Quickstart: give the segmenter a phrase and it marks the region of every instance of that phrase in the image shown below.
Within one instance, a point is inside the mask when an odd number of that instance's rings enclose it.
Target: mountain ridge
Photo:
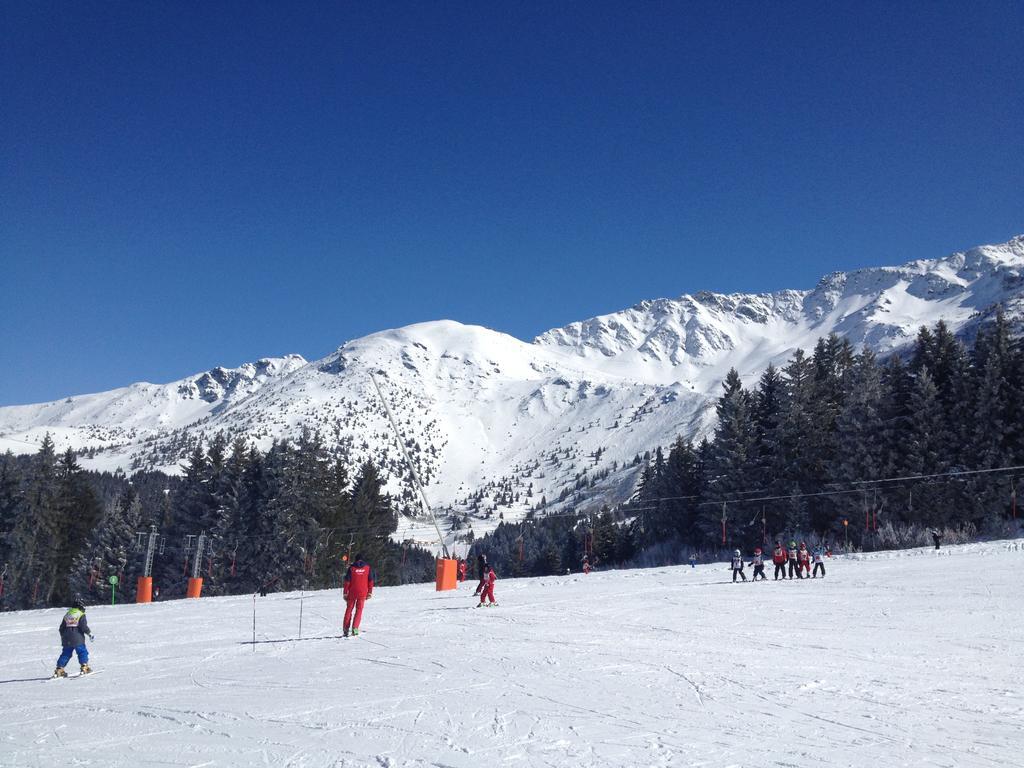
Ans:
[[[751,385],[769,363],[782,364],[794,352],[833,332],[884,355],[912,342],[918,327],[941,319],[967,337],[1001,304],[1015,323],[1024,319],[1024,235],[1002,244],[977,247],[936,259],[920,259],[895,267],[872,267],[824,275],[812,289],[753,294],[704,292],[642,301],[629,308],[546,331],[528,342],[484,327],[440,320],[380,331],[342,344],[336,351],[314,362],[292,355],[206,371],[163,385],[140,383],[114,390],[47,403],[0,408],[0,449],[28,453],[48,431],[59,445],[83,451],[83,464],[100,469],[162,469],[175,472],[195,442],[219,432],[244,437],[262,448],[311,428],[357,460],[372,458],[392,477],[389,487],[411,508],[414,504],[394,439],[368,375],[376,373],[394,409],[432,503],[484,530],[502,517],[515,520],[545,500],[549,506],[620,500],[630,494],[635,477],[634,456],[680,436],[697,437],[712,428],[719,383],[732,367]]]

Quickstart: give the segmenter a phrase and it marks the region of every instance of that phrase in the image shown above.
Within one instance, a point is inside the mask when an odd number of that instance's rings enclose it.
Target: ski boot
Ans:
[[[88,674],[92,671],[90,666],[87,664],[82,664],[80,668],[80,674],[84,675]]]
[[[358,636],[359,634],[359,629],[357,628],[352,628],[351,632],[352,636]]]
[[[344,628],[343,631],[343,637],[347,639],[350,635],[350,631],[348,628]]]
[[[67,674],[63,667],[55,667],[52,677],[56,678],[63,677],[67,677]]]

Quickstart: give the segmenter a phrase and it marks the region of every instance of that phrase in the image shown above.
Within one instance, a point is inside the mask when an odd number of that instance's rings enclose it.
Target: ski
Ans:
[[[59,680],[71,680],[93,676],[102,672],[102,670],[92,670],[90,673],[85,673],[69,674],[65,676],[53,676],[43,679],[48,682]]]

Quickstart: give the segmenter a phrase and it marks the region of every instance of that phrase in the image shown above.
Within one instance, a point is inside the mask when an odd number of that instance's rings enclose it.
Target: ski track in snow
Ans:
[[[1024,700],[1017,677],[1024,651],[1024,617],[1018,607],[1024,542],[994,543],[856,556],[829,561],[826,580],[732,585],[726,564],[498,581],[499,608],[476,610],[469,580],[457,592],[435,593],[430,584],[378,589],[366,609],[363,636],[346,640],[338,637],[343,604],[337,591],[306,593],[302,640],[297,639],[299,604],[295,592],[257,599],[257,645],[251,644],[252,597],[233,597],[88,609],[98,640],[90,646],[92,663],[105,674],[79,681],[44,681],[57,654],[59,610],[0,614],[0,766],[377,766],[385,768],[512,766],[962,766],[1021,766],[1024,752]]]

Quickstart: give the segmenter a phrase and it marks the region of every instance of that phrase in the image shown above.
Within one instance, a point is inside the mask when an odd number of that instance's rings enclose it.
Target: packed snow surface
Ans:
[[[1024,697],[1019,678],[1024,649],[1024,617],[1019,599],[1024,543],[1012,541],[832,559],[825,580],[732,584],[725,564],[595,573],[538,579],[498,580],[498,607],[475,610],[470,581],[455,592],[435,593],[430,585],[378,588],[367,606],[360,638],[340,639],[341,605],[339,592],[206,599],[89,609],[95,677],[46,681],[58,652],[59,610],[0,614],[0,766],[445,766],[473,768],[484,766],[1021,766],[1024,752]],[[257,644],[251,644],[253,603],[257,608]]]

